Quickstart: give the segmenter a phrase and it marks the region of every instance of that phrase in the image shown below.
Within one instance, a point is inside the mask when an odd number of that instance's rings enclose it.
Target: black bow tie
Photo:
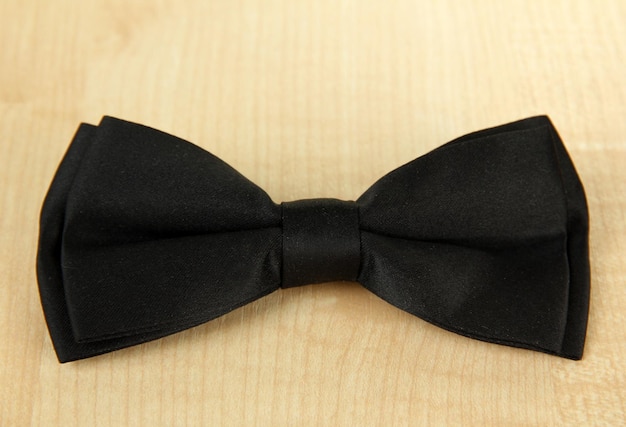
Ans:
[[[463,136],[387,174],[355,201],[312,199],[275,204],[265,192],[215,156],[186,141],[151,128],[105,116],[99,126],[81,124],[55,176],[43,206],[37,267],[40,295],[52,341],[61,362],[85,358],[159,338],[213,319],[283,287],[341,280],[357,281],[390,304],[443,328],[476,339],[578,359],[582,356],[587,320],[589,294],[588,219],[584,191],[569,156],[548,117],[535,117]]]

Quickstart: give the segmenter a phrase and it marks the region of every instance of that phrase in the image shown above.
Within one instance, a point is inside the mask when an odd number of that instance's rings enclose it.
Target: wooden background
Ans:
[[[71,1],[1,0],[0,5],[0,422],[1,426],[240,425],[283,426],[446,425],[625,425],[626,409],[626,1],[431,1],[321,0]],[[97,123],[104,113],[143,123],[186,138],[218,155],[269,192],[275,201],[325,196],[354,199],[382,174],[463,133],[541,113],[549,113],[566,143],[587,190],[591,221],[592,300],[586,350],[581,362],[474,341],[441,330],[388,305],[355,284],[335,283],[280,291],[210,323],[161,340],[100,357],[64,365],[57,363],[42,315],[34,274],[39,211],[45,192],[79,122]]]

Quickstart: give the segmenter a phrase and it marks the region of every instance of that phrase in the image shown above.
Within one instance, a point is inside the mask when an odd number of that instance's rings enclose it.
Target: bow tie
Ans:
[[[473,133],[452,141],[382,177],[354,202],[329,198],[301,200],[275,204],[265,192],[221,160],[189,142],[151,128],[106,116],[98,126],[81,124],[50,186],[42,209],[37,268],[40,294],[46,320],[59,361],[64,362],[85,358],[153,340],[206,322],[281,288],[332,281],[356,281],[392,305],[449,331],[484,341],[535,350],[572,359],[581,359],[587,324],[589,294],[588,217],[584,191],[574,167],[550,119],[540,116]]]

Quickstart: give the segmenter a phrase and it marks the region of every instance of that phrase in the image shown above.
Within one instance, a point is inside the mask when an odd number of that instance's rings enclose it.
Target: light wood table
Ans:
[[[293,426],[436,425],[625,425],[626,407],[626,1],[297,1],[200,0],[194,1],[68,1],[5,0],[0,3],[0,426],[242,425]],[[317,197],[356,198],[384,173],[464,133],[542,113],[549,114],[562,136],[585,184],[590,208],[592,285],[590,320],[584,359],[576,362],[534,352],[478,342],[442,330],[390,306],[354,283],[334,283],[280,291],[214,321],[168,338],[80,362],[61,365],[56,360],[42,313],[34,274],[39,208],[56,168],[80,121],[96,123],[106,114],[146,124],[191,140],[225,160],[267,191],[275,201]]]

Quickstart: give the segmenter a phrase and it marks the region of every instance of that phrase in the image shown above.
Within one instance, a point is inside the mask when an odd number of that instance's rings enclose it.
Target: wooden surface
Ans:
[[[333,0],[233,1],[62,1],[2,0],[0,7],[0,418],[1,426],[318,425],[338,426],[391,425],[625,425],[626,406],[626,1],[337,1]],[[441,330],[388,305],[356,284],[336,283],[280,291],[210,323],[158,341],[65,366],[57,363],[42,315],[34,274],[39,211],[45,192],[79,122],[97,123],[104,113],[150,125],[192,141],[218,155],[269,192],[275,201],[325,196],[354,199],[384,173],[463,133],[541,113],[549,114],[562,135],[586,187],[590,207],[592,286],[590,321],[584,358],[579,362],[475,341]]]

